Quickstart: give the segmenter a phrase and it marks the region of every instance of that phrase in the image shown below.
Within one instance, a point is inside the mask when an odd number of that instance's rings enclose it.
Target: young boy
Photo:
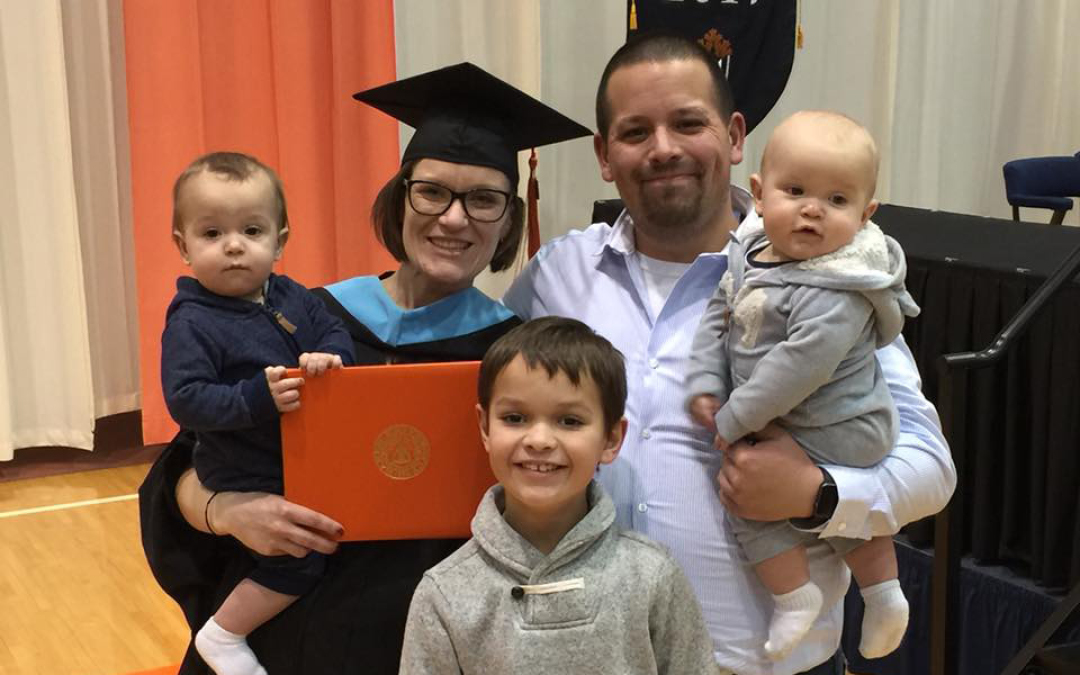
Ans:
[[[408,617],[400,672],[404,675],[429,674],[673,673],[717,673],[710,640],[690,585],[672,558],[658,545],[637,534],[617,528],[613,503],[592,479],[598,466],[615,460],[625,433],[626,378],[622,355],[578,320],[548,317],[524,323],[498,340],[485,355],[480,371],[478,412],[481,436],[498,483],[486,493],[472,522],[473,538],[450,557],[427,572],[414,593]]]
[[[806,110],[789,117],[776,128],[765,147],[760,172],[750,178],[758,219],[749,218],[730,242],[728,267],[695,335],[688,383],[690,412],[696,421],[716,431],[720,450],[774,421],[790,433],[816,463],[862,467],[871,465],[886,457],[895,440],[897,414],[874,352],[898,337],[905,316],[915,316],[919,310],[904,288],[905,263],[901,247],[869,221],[877,206],[874,195],[879,160],[873,139],[865,129],[842,114]],[[740,544],[775,601],[765,652],[771,659],[783,659],[805,635],[823,606],[822,592],[808,577],[805,545],[817,538],[816,534],[795,529],[787,522],[750,522],[728,515]],[[860,650],[868,659],[883,656],[898,647],[907,625],[908,606],[897,580],[897,565],[891,537],[826,539],[850,566],[866,603]]]
[[[198,432],[194,463],[200,481],[213,491],[261,491],[283,493],[278,415],[298,408],[302,378],[284,378],[285,366],[301,366],[310,377],[352,363],[352,341],[346,330],[305,287],[271,271],[290,235],[283,189],[275,173],[256,159],[239,153],[217,152],[198,158],[180,175],[174,186],[173,239],[195,278],[179,277],[162,338],[162,384],[170,414],[183,428]],[[244,639],[250,632],[280,612],[319,581],[326,559],[315,553],[304,558],[252,556],[257,566],[233,591],[195,637],[195,648],[217,675],[257,675],[266,673]]]

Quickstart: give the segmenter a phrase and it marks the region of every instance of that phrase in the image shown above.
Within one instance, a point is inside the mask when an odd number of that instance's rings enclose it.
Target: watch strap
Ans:
[[[820,528],[832,518],[839,501],[837,485],[831,474],[824,468],[819,466],[823,478],[815,498],[812,515],[806,518],[788,519],[792,526],[804,530],[812,530]]]

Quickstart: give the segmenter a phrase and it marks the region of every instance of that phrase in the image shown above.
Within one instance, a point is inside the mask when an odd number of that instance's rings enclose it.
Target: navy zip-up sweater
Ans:
[[[269,365],[297,366],[302,352],[325,352],[340,355],[346,366],[354,364],[352,341],[340,320],[330,314],[320,300],[290,278],[272,274],[268,280],[264,304],[213,294],[191,277],[177,279],[177,292],[168,309],[162,341],[162,385],[169,412],[181,427],[197,432],[198,440],[194,461],[199,480],[210,489],[283,492],[279,416],[263,371]],[[292,333],[286,329],[286,322],[296,328]]]

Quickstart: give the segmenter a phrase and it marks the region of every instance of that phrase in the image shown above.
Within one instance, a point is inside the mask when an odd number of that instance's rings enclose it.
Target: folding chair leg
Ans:
[[[1014,221],[1018,221],[1020,220],[1019,213],[1019,207],[1014,205],[1012,207],[1012,211],[1013,219]]]
[[[1049,223],[1053,225],[1058,225],[1062,224],[1066,211],[1060,209],[1054,211],[1053,215]]]

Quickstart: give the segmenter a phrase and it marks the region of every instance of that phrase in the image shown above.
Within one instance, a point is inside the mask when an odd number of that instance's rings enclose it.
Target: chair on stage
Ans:
[[[1019,206],[1052,209],[1051,224],[1061,224],[1066,212],[1073,207],[1072,197],[1080,196],[1080,151],[1076,155],[1041,157],[1013,160],[1005,163],[1003,169],[1007,199],[1012,208],[1013,219],[1019,221]]]

